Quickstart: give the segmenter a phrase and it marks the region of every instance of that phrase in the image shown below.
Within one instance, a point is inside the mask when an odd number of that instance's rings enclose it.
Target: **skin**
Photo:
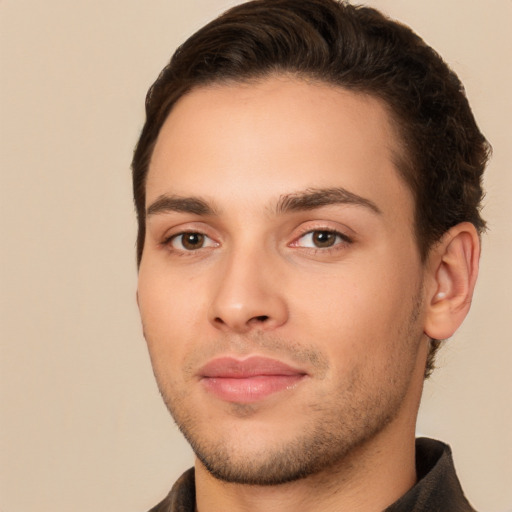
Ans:
[[[139,276],[138,299],[144,331],[157,381],[167,406],[197,454],[196,471],[197,507],[199,511],[244,510],[383,510],[415,484],[414,429],[421,393],[429,336],[452,333],[467,312],[467,295],[472,293],[478,260],[478,238],[469,225],[460,225],[447,234],[424,265],[420,260],[413,227],[414,205],[412,194],[399,176],[394,163],[401,151],[386,109],[377,99],[323,84],[278,75],[257,83],[214,86],[195,90],[177,103],[162,129],[154,150],[147,181],[147,232]],[[204,385],[200,369],[213,359],[228,356],[241,360],[262,355],[299,369],[305,375],[297,383],[255,401],[227,400],[211,393]],[[325,205],[317,197],[330,197]]]

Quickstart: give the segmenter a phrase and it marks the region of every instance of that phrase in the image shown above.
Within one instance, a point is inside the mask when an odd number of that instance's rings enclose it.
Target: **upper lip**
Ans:
[[[199,373],[200,377],[207,378],[248,378],[258,376],[281,376],[304,375],[308,373],[303,370],[274,359],[260,356],[253,356],[245,359],[238,359],[234,357],[221,357],[213,359],[200,368]]]

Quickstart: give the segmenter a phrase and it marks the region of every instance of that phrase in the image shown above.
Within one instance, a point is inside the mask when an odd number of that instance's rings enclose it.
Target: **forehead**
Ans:
[[[386,107],[377,98],[326,84],[280,76],[253,83],[218,85],[197,89],[180,99],[163,125],[154,149],[147,179],[147,205],[163,194],[211,197],[217,201],[233,202],[235,196],[246,202],[268,201],[281,195],[308,188],[343,187],[351,192],[368,198],[383,207],[408,209],[412,213],[412,196],[397,171],[395,163],[399,153],[398,139]]]

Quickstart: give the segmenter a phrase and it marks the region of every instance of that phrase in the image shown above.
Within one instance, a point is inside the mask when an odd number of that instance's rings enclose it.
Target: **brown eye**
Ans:
[[[333,246],[336,242],[337,237],[336,233],[329,231],[314,231],[312,234],[312,241],[315,246],[319,248],[324,248]]]
[[[197,233],[184,233],[182,242],[184,249],[192,250],[197,249],[202,247],[204,243],[204,235]]]
[[[171,239],[171,244],[173,248],[181,250],[190,251],[201,249],[205,246],[208,239],[204,234],[195,232],[186,232],[175,236]]]
[[[294,242],[291,246],[315,249],[328,249],[349,244],[353,241],[345,235],[337,231],[325,229],[319,229],[307,232]]]

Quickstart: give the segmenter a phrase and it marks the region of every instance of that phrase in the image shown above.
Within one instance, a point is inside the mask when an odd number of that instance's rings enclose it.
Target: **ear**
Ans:
[[[480,253],[480,241],[475,227],[470,222],[464,222],[453,227],[445,234],[437,245],[433,247],[428,257],[429,284],[426,288],[427,294],[426,298],[427,312],[425,319],[424,331],[430,338],[441,340],[451,337],[463,321],[469,311],[477,278]]]

